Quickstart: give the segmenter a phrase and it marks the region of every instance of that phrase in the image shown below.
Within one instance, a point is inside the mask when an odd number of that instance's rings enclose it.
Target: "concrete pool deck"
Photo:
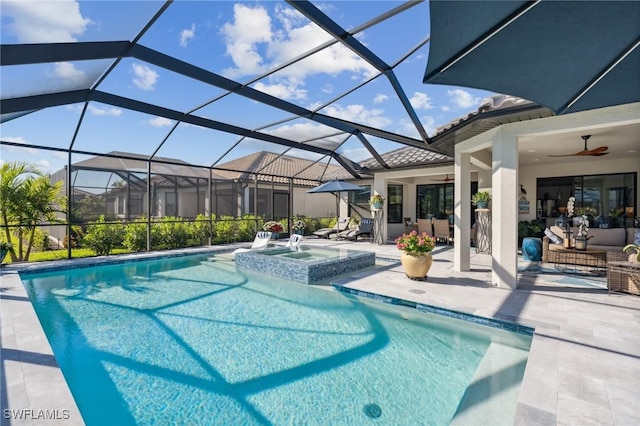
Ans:
[[[350,288],[485,317],[536,327],[520,393],[514,425],[575,424],[624,425],[640,424],[640,413],[637,409],[637,394],[640,389],[640,297],[626,294],[608,294],[605,289],[592,286],[566,285],[554,274],[524,272],[519,275],[519,288],[514,291],[490,286],[490,256],[471,253],[471,272],[456,272],[452,269],[453,248],[439,245],[433,253],[434,262],[427,281],[413,281],[406,278],[399,263],[336,279],[331,282]],[[2,409],[19,410],[34,417],[39,414],[69,415],[67,420],[25,419],[21,420],[2,418],[2,424],[84,424],[18,275],[19,270],[27,266],[9,266],[2,270],[0,290],[0,321],[2,345],[0,375]],[[393,244],[377,245],[366,242],[350,242],[319,239],[304,239],[303,244],[323,246],[337,246],[359,250],[374,251],[381,258],[399,259],[400,253]],[[71,263],[94,263],[99,259],[78,259]],[[237,246],[226,246],[226,251]]]

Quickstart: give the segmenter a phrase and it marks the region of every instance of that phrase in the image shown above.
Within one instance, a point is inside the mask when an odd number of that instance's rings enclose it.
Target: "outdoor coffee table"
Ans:
[[[562,248],[555,250],[556,257],[556,261],[555,265],[556,269],[564,273],[591,274],[604,275],[607,270],[607,251],[603,250],[591,249],[582,250]]]

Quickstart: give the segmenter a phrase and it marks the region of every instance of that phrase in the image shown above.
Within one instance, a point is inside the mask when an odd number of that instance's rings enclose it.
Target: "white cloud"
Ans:
[[[322,125],[311,123],[297,123],[299,124],[287,125],[283,125],[273,129],[264,130],[263,132],[276,136],[282,137],[291,140],[300,142],[318,138],[323,138],[320,140],[309,143],[316,146],[327,144],[331,146],[336,146],[343,141],[345,137],[344,135],[332,136],[326,136],[329,135],[333,135],[336,131],[335,129]]]
[[[434,107],[431,104],[431,100],[427,94],[420,92],[415,92],[413,96],[409,100],[412,106],[416,109],[430,109]]]
[[[322,92],[329,94],[333,93],[333,91],[334,89],[332,84],[326,83],[322,89]]]
[[[222,72],[230,77],[240,77],[246,75],[260,74],[264,69],[263,59],[257,50],[257,43],[268,43],[271,39],[271,19],[266,9],[260,5],[253,8],[240,4],[234,4],[234,21],[231,23],[225,23],[222,28],[222,33],[225,39],[227,48],[226,52],[232,59],[237,68],[228,68]]]
[[[299,13],[288,6],[276,4],[274,19],[281,23],[281,29],[277,30],[266,8],[262,6],[251,7],[238,4],[234,6],[234,20],[223,25],[222,31],[227,47],[227,52],[236,66],[222,70],[225,76],[236,79],[243,76],[256,75],[296,57],[314,47],[331,40],[331,36],[315,24],[311,23]],[[325,73],[335,76],[343,72],[357,73],[350,78],[362,79],[375,75],[376,70],[349,49],[338,43],[298,62],[270,76],[269,83],[262,83],[268,86],[282,84],[293,94],[301,94],[306,76]]]
[[[134,74],[133,83],[139,88],[143,90],[154,90],[158,77],[158,73],[147,66],[142,64],[134,63],[132,67]]]
[[[180,46],[185,47],[187,46],[188,41],[189,41],[194,38],[195,32],[195,25],[196,24],[192,23],[191,28],[182,30],[180,34]]]
[[[155,127],[163,127],[170,126],[174,124],[174,121],[166,118],[164,117],[156,117],[148,120],[148,123]]]
[[[103,108],[97,107],[93,105],[89,105],[87,109],[89,109],[87,110],[93,114],[91,115],[100,116],[111,116],[116,117],[121,115],[122,114],[122,110],[114,107],[108,108]]]
[[[10,17],[12,22],[6,24],[6,28],[15,35],[20,43],[67,42],[77,42],[77,37],[84,33],[91,20],[82,16],[78,2],[69,0],[46,1],[2,0],[2,15]]]
[[[413,122],[409,119],[400,119],[399,126],[396,131],[397,133],[419,139],[422,139],[418,131]],[[432,136],[435,132],[436,126],[436,121],[434,117],[430,116],[423,116],[420,120],[428,135]]]
[[[374,99],[374,103],[377,104],[379,104],[389,99],[387,95],[383,94],[377,94]]]
[[[452,109],[448,106],[441,106],[441,110],[445,112],[448,112]]]
[[[65,84],[68,84],[75,87],[81,87],[86,86],[90,83],[89,78],[85,72],[76,68],[75,68],[74,64],[67,62],[59,62],[54,64],[54,68],[49,74],[49,76],[54,78],[63,80]]]
[[[456,107],[461,108],[469,108],[476,105],[481,101],[480,97],[474,97],[468,92],[464,90],[460,89],[454,89],[449,91],[448,89],[447,94],[450,100]]]
[[[2,149],[5,149],[9,151],[18,152],[25,152],[31,155],[39,155],[40,151],[37,148],[21,147],[7,145],[3,145]],[[2,140],[8,142],[18,143],[23,144],[30,144],[25,138],[21,136],[17,137],[6,136],[2,136]]]
[[[338,104],[333,104],[322,109],[322,112],[330,116],[371,126],[382,129],[392,123],[390,119],[384,115],[384,110],[380,109],[367,109],[365,106],[356,104],[348,105],[345,108]]]
[[[307,94],[306,90],[298,88],[297,85],[292,83],[286,84],[278,83],[280,84],[272,84],[270,85],[259,82],[253,86],[255,89],[260,91],[282,99],[305,99]]]
[[[37,161],[36,162],[36,163],[41,170],[42,171],[45,173],[52,171],[51,166],[51,164],[45,159],[41,159]]]

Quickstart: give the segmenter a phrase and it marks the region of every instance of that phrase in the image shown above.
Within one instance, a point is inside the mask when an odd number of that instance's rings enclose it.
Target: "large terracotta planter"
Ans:
[[[419,253],[415,254],[404,252],[401,255],[401,262],[404,268],[407,277],[416,280],[422,280],[426,279],[428,271],[429,271],[433,261],[432,257],[430,253]]]

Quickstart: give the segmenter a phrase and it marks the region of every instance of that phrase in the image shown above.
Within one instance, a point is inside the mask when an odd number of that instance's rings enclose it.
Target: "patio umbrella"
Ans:
[[[339,196],[340,192],[348,192],[363,191],[367,188],[340,180],[332,180],[310,189],[305,192],[308,193],[334,193],[336,196],[336,216],[339,221]]]
[[[640,101],[640,1],[431,1],[430,5],[431,37],[428,61],[423,83],[454,85],[478,88],[521,97],[538,103],[551,109],[557,114],[567,113]]]

